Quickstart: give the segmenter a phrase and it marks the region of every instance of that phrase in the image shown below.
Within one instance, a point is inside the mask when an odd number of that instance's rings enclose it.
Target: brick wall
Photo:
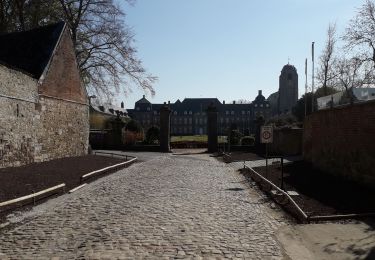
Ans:
[[[285,129],[274,129],[273,134],[273,143],[268,145],[268,150],[270,155],[281,155],[285,156],[302,155],[302,134],[303,130],[299,128],[287,128]]]
[[[87,99],[85,89],[81,85],[80,75],[77,66],[76,58],[72,41],[71,41],[69,32],[66,28],[62,34],[60,42],[52,59],[48,70],[39,89],[39,94],[42,94],[57,97],[71,100],[84,103],[87,103]]]
[[[303,148],[304,158],[318,168],[332,174],[338,175],[355,180],[368,185],[375,186],[375,101],[371,101],[365,103],[350,105],[343,107],[318,111],[306,118],[304,123],[303,144]]]

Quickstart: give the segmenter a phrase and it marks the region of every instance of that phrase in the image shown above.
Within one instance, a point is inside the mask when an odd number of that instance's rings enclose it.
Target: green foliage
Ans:
[[[292,115],[290,114],[285,114],[287,115],[283,115],[275,116],[269,119],[266,123],[266,125],[273,125],[277,128],[282,128],[286,127],[289,128],[295,126],[297,122],[296,118]]]
[[[130,120],[127,124],[125,128],[127,131],[131,131],[137,133],[141,132],[142,130],[142,128],[138,121],[131,119],[133,120]]]
[[[255,144],[255,138],[251,136],[244,136],[241,140],[241,145],[251,145],[251,146]]]
[[[148,144],[154,144],[159,141],[159,139],[160,131],[158,127],[154,126],[153,126],[149,128],[146,133],[145,143]]]

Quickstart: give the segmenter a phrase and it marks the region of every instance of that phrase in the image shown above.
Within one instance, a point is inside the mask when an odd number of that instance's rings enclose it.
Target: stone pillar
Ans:
[[[255,147],[257,154],[264,153],[265,147],[264,149],[264,144],[261,143],[261,136],[260,138],[261,131],[261,127],[264,125],[265,121],[263,117],[261,116],[262,117],[258,117],[254,120],[255,124]]]
[[[207,111],[207,124],[208,144],[208,151],[209,153],[213,153],[218,151],[218,133],[217,124],[218,112],[215,106],[212,103],[208,106]]]
[[[164,105],[161,107],[160,112],[160,151],[163,152],[170,152],[170,115],[171,111],[168,105],[164,101]]]

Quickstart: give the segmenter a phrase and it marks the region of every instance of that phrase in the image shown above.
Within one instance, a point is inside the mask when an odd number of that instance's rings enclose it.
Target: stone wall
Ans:
[[[79,156],[87,154],[88,149],[89,127],[89,118],[88,106],[76,103],[41,97],[40,99],[41,111],[40,115],[41,125],[41,131],[39,131],[37,135],[38,143],[42,144],[40,153],[35,157],[35,161],[44,161],[58,158],[74,156]]]
[[[35,134],[40,127],[40,114],[36,113],[37,101],[37,81],[34,79],[18,71],[12,70],[0,65],[0,126],[0,167],[17,166],[33,162],[36,144],[36,138]]]
[[[345,106],[343,107],[317,111],[306,118],[304,123],[303,146],[304,159],[310,162],[316,167],[326,172],[354,180],[375,187],[375,101],[369,101],[369,102]]]
[[[0,65],[0,168],[18,166],[34,162],[39,162],[63,157],[76,156],[87,154],[89,129],[88,109],[84,90],[81,86],[75,61],[69,54],[65,60],[63,56],[69,52],[63,47],[56,50],[60,57],[54,57],[44,82],[40,86],[37,80],[21,72]],[[59,88],[64,89],[64,76],[55,71],[67,71],[61,68],[65,66],[69,66],[75,69],[72,74],[66,82],[66,90],[58,91]],[[44,95],[56,95],[58,97],[52,98]],[[53,82],[59,83],[52,88]],[[68,98],[68,101],[61,98]]]

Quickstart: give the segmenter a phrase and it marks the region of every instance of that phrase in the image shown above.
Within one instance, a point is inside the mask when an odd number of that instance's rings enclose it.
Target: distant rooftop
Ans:
[[[65,23],[60,21],[59,23],[37,28],[29,31],[9,33],[0,35],[0,64],[2,64],[13,69],[21,71],[28,74],[34,78],[39,79],[47,65],[63,30]]]

